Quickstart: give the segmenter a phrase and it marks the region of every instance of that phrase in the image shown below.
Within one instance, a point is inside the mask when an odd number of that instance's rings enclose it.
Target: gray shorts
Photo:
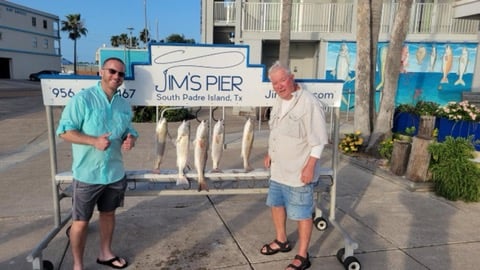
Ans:
[[[72,220],[79,221],[89,221],[92,216],[96,204],[99,212],[109,212],[113,211],[117,208],[123,206],[126,187],[127,187],[127,181],[125,177],[118,181],[107,185],[84,183],[74,179],[72,184],[73,186],[72,209]]]

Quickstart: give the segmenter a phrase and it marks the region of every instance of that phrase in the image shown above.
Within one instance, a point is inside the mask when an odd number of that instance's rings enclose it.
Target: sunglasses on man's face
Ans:
[[[107,68],[103,69],[108,71],[110,75],[114,75],[118,73],[119,77],[123,77],[121,78],[125,77],[125,72],[118,71],[114,69],[110,68]]]

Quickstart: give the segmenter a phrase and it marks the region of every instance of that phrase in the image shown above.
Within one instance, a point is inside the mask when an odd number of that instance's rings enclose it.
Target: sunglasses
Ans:
[[[106,70],[108,71],[110,75],[114,75],[118,73],[118,76],[123,78],[124,76],[125,78],[125,72],[121,72],[111,68],[105,68],[102,70]]]

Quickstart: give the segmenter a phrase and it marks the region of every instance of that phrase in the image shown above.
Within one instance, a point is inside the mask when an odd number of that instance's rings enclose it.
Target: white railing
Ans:
[[[336,4],[314,3],[297,3],[292,5],[292,19],[291,32],[351,32],[353,8],[353,4]],[[276,32],[280,31],[281,24],[282,8],[281,3],[245,3],[242,12],[243,20],[242,31],[253,31],[266,32],[271,31]]]
[[[291,32],[353,33],[355,23],[354,18],[355,7],[353,3],[293,3],[292,8],[292,19]],[[414,3],[411,12],[409,34],[477,34],[479,27],[479,21],[475,20],[459,19],[454,19],[454,10],[451,3]],[[272,3],[258,2],[254,3],[244,2],[242,6],[242,31],[251,32],[279,32],[281,25],[282,3]],[[234,25],[236,21],[236,9],[235,2],[216,2],[214,8],[214,22]],[[391,33],[394,17],[398,4],[386,3],[383,6],[381,25],[381,33]]]

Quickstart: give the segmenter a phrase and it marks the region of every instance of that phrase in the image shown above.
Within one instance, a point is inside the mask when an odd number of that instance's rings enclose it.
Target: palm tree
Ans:
[[[375,117],[375,92],[371,90],[374,89],[375,74],[376,52],[377,47],[383,0],[359,0],[357,6],[357,55],[356,70],[355,91],[354,130],[359,131],[366,137],[369,137],[373,129],[373,125]]]
[[[140,39],[146,46],[147,44],[150,40],[148,28],[147,30],[146,28],[144,29],[140,32]]]
[[[120,45],[120,37],[117,35],[113,36],[112,36],[110,40],[112,47],[119,47]]]
[[[165,41],[167,43],[195,43],[195,40],[193,39],[185,39],[184,35],[182,34],[172,34],[166,38]]]
[[[279,57],[279,61],[285,66],[289,67],[290,58],[289,60],[290,54],[289,50],[290,48],[290,34],[291,20],[292,0],[282,0],[282,8],[281,29],[280,38]]]
[[[387,54],[386,54],[385,77],[384,87],[382,91],[382,97],[380,101],[380,107],[378,115],[375,122],[374,129],[369,141],[367,151],[374,151],[374,149],[378,149],[378,145],[391,130],[394,109],[401,63],[399,59],[401,55],[408,29],[413,0],[404,0],[399,2],[398,8],[395,15],[392,31]]]
[[[62,26],[61,31],[68,32],[68,38],[74,41],[74,74],[77,74],[77,39],[81,37],[83,35],[85,37],[88,31],[85,27],[84,28],[85,24],[81,19],[81,15],[79,14],[70,14],[65,16],[67,20],[63,21],[63,19],[61,22]]]
[[[124,46],[124,48],[127,48],[127,46],[129,43],[129,39],[128,34],[124,33],[122,33],[121,35],[120,33],[119,40],[119,44]]]

